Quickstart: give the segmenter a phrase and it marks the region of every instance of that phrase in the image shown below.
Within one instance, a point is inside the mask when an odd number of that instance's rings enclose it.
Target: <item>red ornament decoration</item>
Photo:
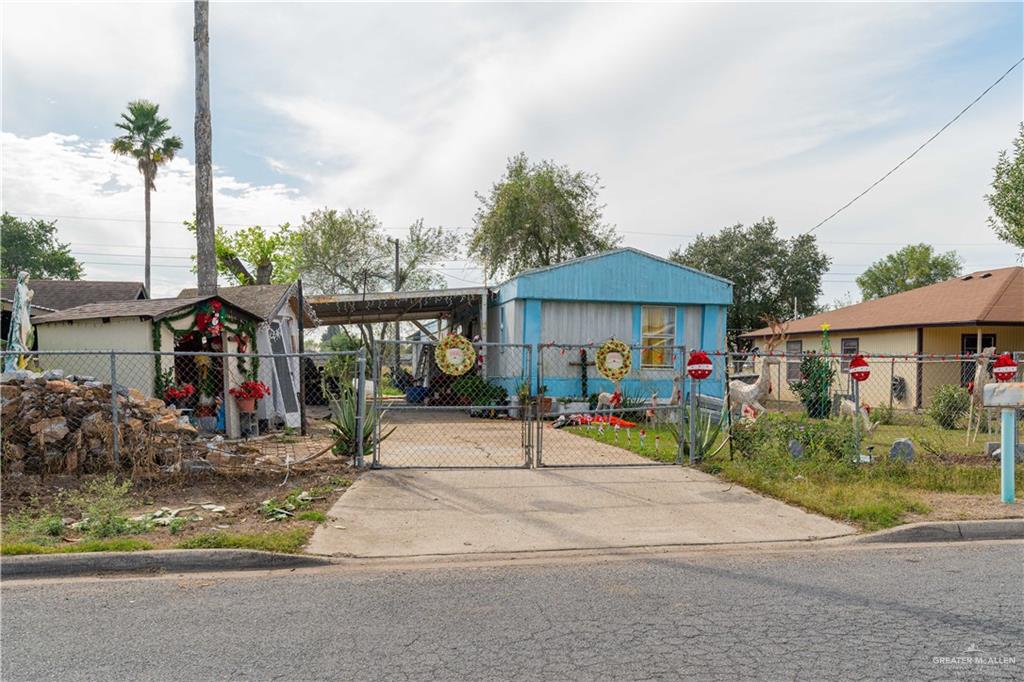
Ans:
[[[865,381],[870,375],[870,368],[866,360],[860,353],[854,355],[850,362],[849,369],[851,377],[856,381],[861,382]]]
[[[1018,367],[1014,361],[1010,353],[1002,353],[995,361],[992,367],[992,373],[997,381],[1002,382],[1007,382],[1013,380],[1016,375]]]
[[[692,351],[687,361],[687,372],[691,379],[698,380],[702,380],[708,378],[711,374],[713,370],[712,362],[707,353],[701,350]]]

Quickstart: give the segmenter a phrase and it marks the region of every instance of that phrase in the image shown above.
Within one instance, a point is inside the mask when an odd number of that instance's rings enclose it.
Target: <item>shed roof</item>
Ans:
[[[149,319],[159,319],[193,306],[210,299],[219,297],[205,296],[207,297],[147,299],[93,303],[41,316],[32,321],[35,325],[89,319],[138,317]],[[254,318],[258,316],[222,298],[229,307]]]
[[[114,281],[65,280],[29,279],[29,288],[33,291],[32,305],[53,310],[64,310],[86,304],[108,301],[120,301],[147,298],[145,287],[141,282]],[[12,299],[17,282],[15,279],[1,279],[0,284],[0,299]]]
[[[832,331],[908,327],[970,325],[1024,324],[1024,267],[1009,267],[995,270],[980,271],[927,286],[792,321],[787,325],[787,334],[817,333],[823,324],[828,324]],[[742,335],[748,337],[768,336],[772,333],[768,327]]]
[[[218,287],[217,295],[229,304],[250,312],[266,321],[270,321],[296,292],[296,284],[270,284],[268,285],[252,285],[225,287]],[[186,288],[179,291],[178,298],[189,298],[198,296],[198,288]],[[307,308],[304,322],[306,326],[315,326],[315,317],[307,304]]]

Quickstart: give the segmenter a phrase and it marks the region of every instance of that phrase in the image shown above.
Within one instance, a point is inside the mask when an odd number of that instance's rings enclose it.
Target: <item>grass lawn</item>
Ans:
[[[920,419],[912,422],[878,426],[864,440],[864,447],[875,445],[876,462],[861,464],[823,452],[811,452],[803,459],[793,459],[786,450],[784,442],[778,442],[756,453],[730,453],[727,444],[698,465],[700,469],[778,499],[836,519],[858,525],[869,531],[898,525],[911,515],[927,515],[930,510],[925,498],[932,493],[944,493],[976,497],[987,502],[999,502],[1000,472],[997,461],[981,454],[985,435],[968,449],[964,430],[946,430]],[[655,461],[675,462],[676,448],[674,435],[666,428],[649,428],[642,448],[635,431],[627,441],[622,429],[616,441],[613,431],[575,427],[568,430],[577,435],[627,449]],[[917,449],[915,460],[908,464],[887,459],[888,448],[896,438],[911,438]],[[1019,496],[1024,490],[1024,467],[1016,467],[1016,483]],[[660,448],[655,447],[654,435],[660,435]],[[721,436],[714,447],[723,444]]]
[[[677,446],[675,437],[671,430],[664,427],[646,427],[646,436],[641,444],[639,436],[639,429],[620,429],[617,438],[612,428],[606,428],[602,433],[594,426],[589,429],[585,427],[566,427],[564,430],[580,436],[626,449],[654,461],[668,463],[676,462]]]

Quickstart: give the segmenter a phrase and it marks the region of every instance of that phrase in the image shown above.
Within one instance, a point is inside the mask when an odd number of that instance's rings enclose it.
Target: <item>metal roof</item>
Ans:
[[[379,292],[356,294],[311,295],[305,297],[306,302],[314,311],[321,324],[352,324],[409,320],[432,319],[451,313],[468,306],[479,306],[481,296],[490,296],[490,290],[485,287],[463,288],[417,291]]]

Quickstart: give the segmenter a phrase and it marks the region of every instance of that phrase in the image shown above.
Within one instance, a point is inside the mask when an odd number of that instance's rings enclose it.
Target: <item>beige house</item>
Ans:
[[[891,401],[894,407],[916,409],[927,405],[930,396],[941,384],[956,383],[965,386],[973,379],[974,360],[935,356],[970,356],[987,347],[995,347],[999,353],[1024,351],[1024,267],[1009,267],[1001,269],[977,272],[913,290],[792,321],[787,326],[788,339],[785,348],[776,348],[787,353],[780,367],[772,368],[773,384],[782,388],[773,398],[794,401],[798,400],[788,384],[800,378],[798,354],[821,349],[822,325],[828,324],[832,351],[848,357],[839,361],[841,372],[845,372],[849,356],[858,353],[868,356],[872,374],[861,387],[862,399],[873,404]],[[772,330],[765,328],[743,335],[757,344],[764,341]],[[843,392],[849,377],[843,375],[837,390]],[[876,355],[916,356],[912,358],[870,357]]]

